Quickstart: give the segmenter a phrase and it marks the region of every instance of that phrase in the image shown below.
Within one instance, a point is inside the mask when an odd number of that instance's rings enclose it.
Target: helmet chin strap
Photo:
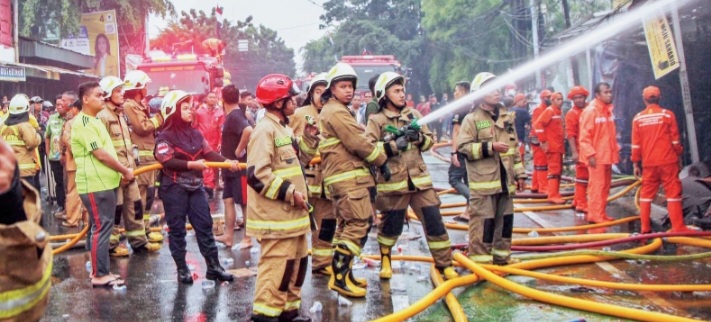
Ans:
[[[387,107],[387,103],[389,103],[400,111],[402,111],[406,106],[406,104],[404,104],[400,106],[396,104],[392,101],[391,101],[387,95],[385,95],[386,105]]]

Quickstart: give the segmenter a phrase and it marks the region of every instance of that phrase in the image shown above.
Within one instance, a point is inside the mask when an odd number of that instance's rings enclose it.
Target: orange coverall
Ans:
[[[563,134],[562,112],[559,106],[552,105],[543,111],[534,124],[535,131],[541,144],[548,143],[548,148],[545,152],[548,167],[547,176],[548,199],[550,203],[561,204],[565,202],[559,192],[560,180],[562,172],[562,157],[565,152]],[[539,182],[540,186],[544,182]]]
[[[588,209],[587,196],[586,197],[589,175],[587,165],[575,159],[576,164],[575,191],[573,203],[575,207],[576,211],[587,213]],[[576,143],[576,152],[580,153],[580,120],[583,110],[584,109],[574,106],[567,112],[565,119],[565,127],[567,138],[574,138]]]
[[[534,166],[532,178],[532,183],[531,190],[543,193],[547,193],[547,173],[548,169],[546,155],[540,147],[540,143],[535,131],[531,131],[530,135],[531,141],[531,145],[533,152],[533,162]],[[531,121],[533,125],[547,107],[544,103],[542,103],[533,110]]]
[[[632,150],[631,161],[642,163],[642,184],[640,194],[640,213],[642,226],[641,233],[651,232],[650,219],[651,204],[661,184],[664,188],[670,219],[672,223],[672,231],[683,231],[687,230],[684,224],[681,199],[682,191],[681,183],[678,177],[679,169],[679,157],[684,150],[680,143],[678,126],[674,113],[653,103],[634,117],[632,127]]]
[[[605,212],[611,181],[611,165],[619,162],[619,147],[616,141],[616,132],[615,121],[612,111],[613,105],[604,103],[596,99],[582,112],[580,123],[580,149],[579,160],[587,165],[590,176],[588,190],[588,221],[598,223],[612,220]],[[595,157],[596,165],[591,167],[588,162],[590,157]]]

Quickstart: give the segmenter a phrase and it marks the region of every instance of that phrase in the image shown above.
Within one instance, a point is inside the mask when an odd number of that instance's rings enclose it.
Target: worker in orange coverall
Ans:
[[[597,223],[612,221],[605,211],[609,194],[611,179],[611,166],[619,161],[619,147],[616,141],[616,132],[615,121],[612,111],[613,107],[612,100],[612,90],[608,83],[601,82],[595,85],[595,98],[583,112],[580,121],[580,147],[579,160],[587,165],[590,176],[588,190],[588,213],[586,217],[588,222]]]
[[[547,194],[547,181],[548,171],[547,160],[545,152],[541,149],[539,140],[536,131],[531,131],[530,136],[530,141],[533,152],[533,162],[534,166],[532,178],[531,192],[539,192]],[[551,105],[551,97],[552,93],[548,90],[543,90],[540,95],[541,102],[539,106],[534,109],[532,113],[531,124],[534,124],[546,108]]]
[[[575,190],[573,204],[577,213],[588,213],[587,195],[587,191],[589,175],[587,167],[585,164],[579,161],[579,148],[580,118],[583,111],[587,105],[586,101],[589,94],[588,90],[582,86],[574,86],[568,94],[568,99],[573,100],[573,107],[566,113],[565,120],[565,129],[568,143],[570,148],[572,160],[576,161]]]
[[[678,177],[680,166],[679,156],[683,153],[683,148],[680,142],[678,126],[674,113],[659,106],[661,95],[659,88],[651,86],[643,89],[643,98],[646,108],[634,117],[632,125],[632,152],[631,159],[634,163],[634,173],[636,177],[642,176],[642,184],[640,194],[641,233],[651,233],[650,216],[652,202],[657,193],[659,186],[663,185],[666,197],[668,210],[673,232],[680,232],[689,231],[684,222],[682,206],[682,185]]]
[[[559,192],[562,169],[562,158],[565,151],[563,133],[562,113],[561,108],[563,101],[563,95],[558,92],[551,94],[551,100],[552,104],[543,111],[534,124],[534,128],[540,142],[540,148],[545,152],[548,168],[547,182],[548,202],[555,204],[564,204],[565,202]],[[539,186],[545,184],[539,181]]]

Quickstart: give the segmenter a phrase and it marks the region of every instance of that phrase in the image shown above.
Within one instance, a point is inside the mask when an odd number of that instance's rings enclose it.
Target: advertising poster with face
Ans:
[[[109,10],[82,14],[79,34],[62,40],[62,47],[71,50],[88,55],[94,56],[94,63],[92,68],[86,72],[102,77],[107,76],[113,76],[120,77],[119,72],[119,52],[118,29],[115,10]]]

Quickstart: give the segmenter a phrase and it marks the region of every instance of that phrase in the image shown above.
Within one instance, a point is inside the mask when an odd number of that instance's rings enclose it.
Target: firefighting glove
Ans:
[[[420,131],[412,128],[410,127],[409,127],[405,130],[404,135],[408,140],[410,142],[419,142],[420,138],[421,138],[420,133]]]
[[[402,136],[397,138],[395,142],[398,150],[403,151],[407,150],[408,146],[410,142],[406,134]]]
[[[387,163],[382,164],[379,169],[385,181],[390,181],[391,177],[391,172],[388,166],[387,167]]]

